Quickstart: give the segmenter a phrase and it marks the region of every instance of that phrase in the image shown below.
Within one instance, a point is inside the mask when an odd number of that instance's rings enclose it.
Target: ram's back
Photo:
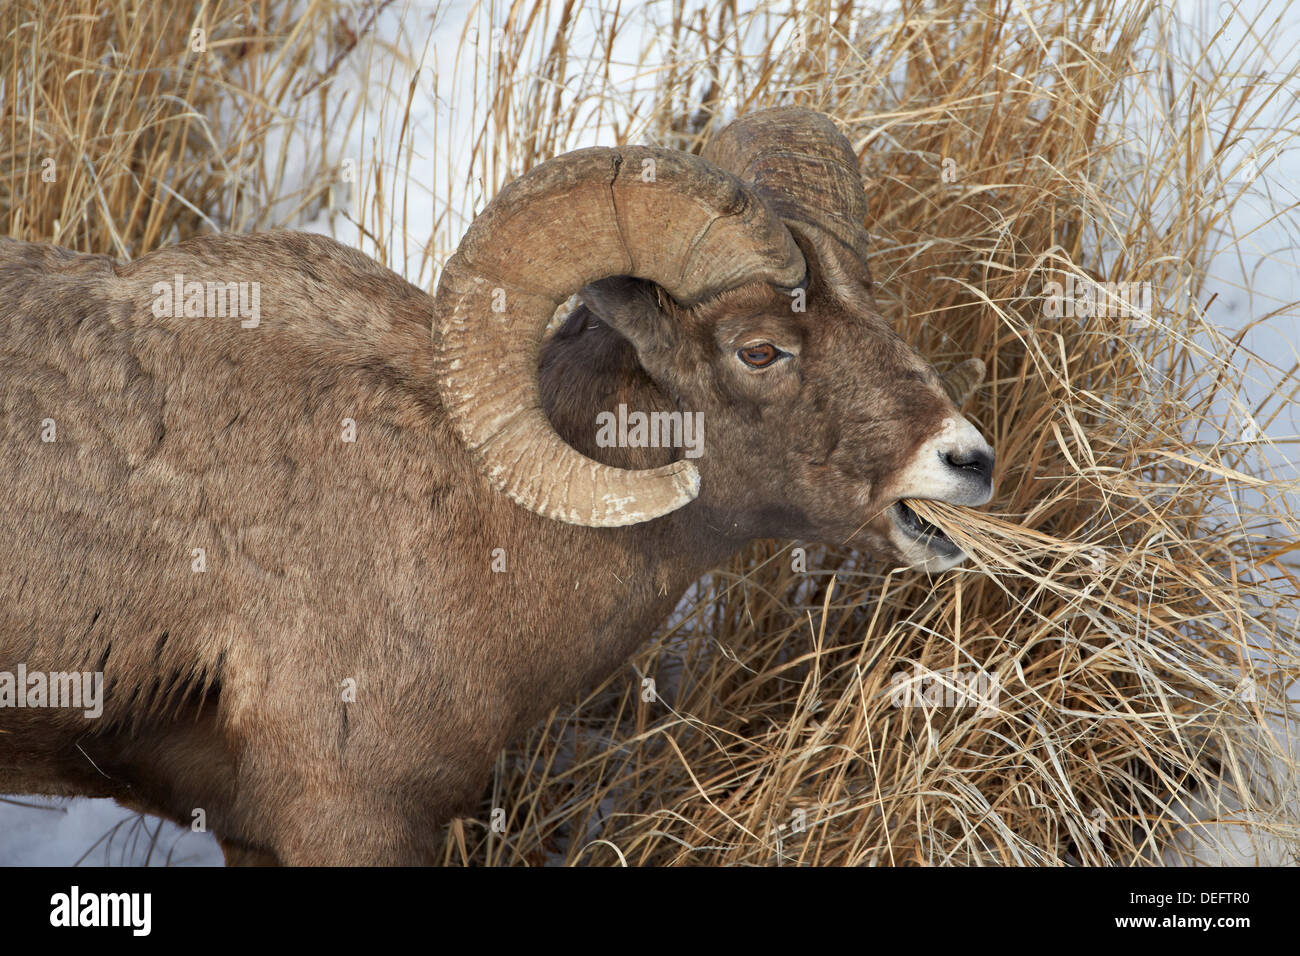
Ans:
[[[321,673],[345,673],[356,661],[326,667],[340,636],[315,633],[324,619],[343,632],[355,627],[402,629],[402,620],[384,621],[363,592],[383,587],[405,608],[421,586],[409,568],[411,556],[441,537],[430,530],[430,494],[464,481],[462,457],[450,440],[431,381],[430,298],[371,260],[324,237],[291,232],[249,237],[210,236],[180,244],[128,264],[0,238],[0,588],[0,670],[103,671],[109,688],[105,725],[163,711],[225,682],[274,685],[277,674],[294,670],[284,654],[315,655]],[[185,282],[258,282],[260,322],[244,328],[239,317],[155,317],[153,285],[178,276]],[[29,721],[85,729],[80,712],[9,713],[9,732]],[[259,689],[244,687],[248,694],[226,694],[232,707]],[[298,635],[288,649],[274,635]]]

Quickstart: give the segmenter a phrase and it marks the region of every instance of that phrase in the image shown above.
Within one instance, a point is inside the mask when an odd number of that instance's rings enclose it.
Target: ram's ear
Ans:
[[[654,283],[625,276],[619,276],[599,280],[584,287],[579,294],[581,302],[595,315],[630,341],[639,354],[644,355],[649,352],[666,347],[670,342],[676,326],[661,304],[661,297],[666,295]]]
[[[960,408],[984,380],[986,369],[984,362],[978,358],[972,357],[947,370],[942,376],[944,388],[955,405]]]

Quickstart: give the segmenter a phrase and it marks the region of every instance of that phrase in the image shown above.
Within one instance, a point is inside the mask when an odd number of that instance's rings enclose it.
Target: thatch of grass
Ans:
[[[312,148],[315,141],[348,126],[355,117],[347,104],[326,102],[327,77],[317,76],[312,65],[349,48],[336,0],[308,0],[296,7],[268,0],[221,0],[163,3],[152,0],[11,0],[0,7],[0,229],[14,238],[49,240],[70,248],[130,257],[201,232],[270,228],[320,204],[330,187],[335,163]],[[290,156],[306,156],[312,170],[289,168]]]
[[[1268,157],[1297,129],[1296,73],[1243,79],[1245,53],[1186,48],[1167,9],[1107,2],[907,3],[877,13],[849,1],[755,7],[683,0],[629,9],[575,3],[476,7],[451,73],[439,64],[437,91],[472,114],[434,120],[441,137],[464,148],[413,160],[408,125],[415,86],[393,89],[390,117],[405,154],[371,157],[359,222],[339,232],[402,270],[409,229],[435,266],[450,253],[482,196],[544,157],[602,138],[696,148],[734,113],[792,102],[828,111],[862,156],[880,306],[936,365],[978,355],[991,375],[965,409],[998,449],[997,499],[981,513],[916,502],[916,509],[971,551],[971,566],[936,577],[878,566],[842,543],[759,542],[696,587],[684,609],[620,672],[504,751],[478,814],[449,826],[447,864],[1124,864],[1193,858],[1238,823],[1256,850],[1296,854],[1300,841],[1290,689],[1298,679],[1295,476],[1274,466],[1296,443],[1277,431],[1296,404],[1296,367],[1247,352],[1198,293],[1215,246],[1243,240],[1223,230],[1247,183],[1239,161],[1242,140]],[[261,69],[211,89],[180,69],[150,81],[100,63],[103,42],[50,41],[34,55],[18,22],[38,16],[49,39],[77,27],[22,1],[26,16],[2,20],[11,64],[0,111],[0,220],[9,232],[97,250],[136,252],[207,222],[238,228],[288,222],[310,202],[255,222],[236,216],[220,159],[264,150],[273,106],[310,84],[339,21],[327,14],[274,36],[289,70]],[[1045,291],[1070,277],[1082,284],[1149,282],[1152,295],[1139,314],[1064,316],[1045,308]],[[40,149],[61,148],[97,173],[38,200],[30,191]],[[241,134],[207,142],[198,115],[230,102]],[[412,188],[434,191],[435,221],[415,228],[403,215]],[[1257,111],[1289,94],[1290,122],[1259,130]],[[94,67],[86,91],[61,81],[71,62]],[[116,47],[159,42],[125,21]],[[1273,388],[1262,404],[1250,405],[1254,376]],[[335,131],[320,123],[322,169]],[[497,24],[489,50],[468,47]],[[280,197],[264,176],[262,205]],[[640,54],[622,62],[629,35]]]

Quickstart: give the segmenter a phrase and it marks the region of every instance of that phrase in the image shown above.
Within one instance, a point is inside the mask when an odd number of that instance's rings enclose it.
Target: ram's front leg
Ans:
[[[218,842],[224,856],[226,867],[270,867],[279,866],[280,862],[273,853],[265,849],[248,846],[240,842],[218,838]]]
[[[435,864],[439,830],[426,813],[412,814],[408,809],[375,799],[373,794],[355,792],[303,799],[282,816],[274,854],[286,866],[407,866]]]

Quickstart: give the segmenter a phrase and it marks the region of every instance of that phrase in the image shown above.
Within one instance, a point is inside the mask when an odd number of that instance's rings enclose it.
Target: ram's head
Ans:
[[[544,163],[504,188],[472,226],[439,281],[436,332],[440,389],[456,428],[496,486],[521,505],[550,518],[594,527],[643,523],[689,505],[721,535],[738,538],[773,536],[865,545],[916,566],[936,571],[958,563],[963,555],[946,537],[914,516],[902,499],[927,498],[968,505],[985,504],[992,494],[993,451],[953,403],[983,375],[979,361],[964,363],[946,383],[887,323],[875,306],[866,262],[865,197],[854,151],[827,117],[804,109],[778,109],[745,116],[718,134],[701,156],[648,147],[580,150]],[[620,469],[591,460],[562,440],[544,413],[537,380],[541,333],[559,305],[579,290],[588,309],[630,342],[642,367],[679,410],[699,415],[705,438],[699,455],[647,470]]]

